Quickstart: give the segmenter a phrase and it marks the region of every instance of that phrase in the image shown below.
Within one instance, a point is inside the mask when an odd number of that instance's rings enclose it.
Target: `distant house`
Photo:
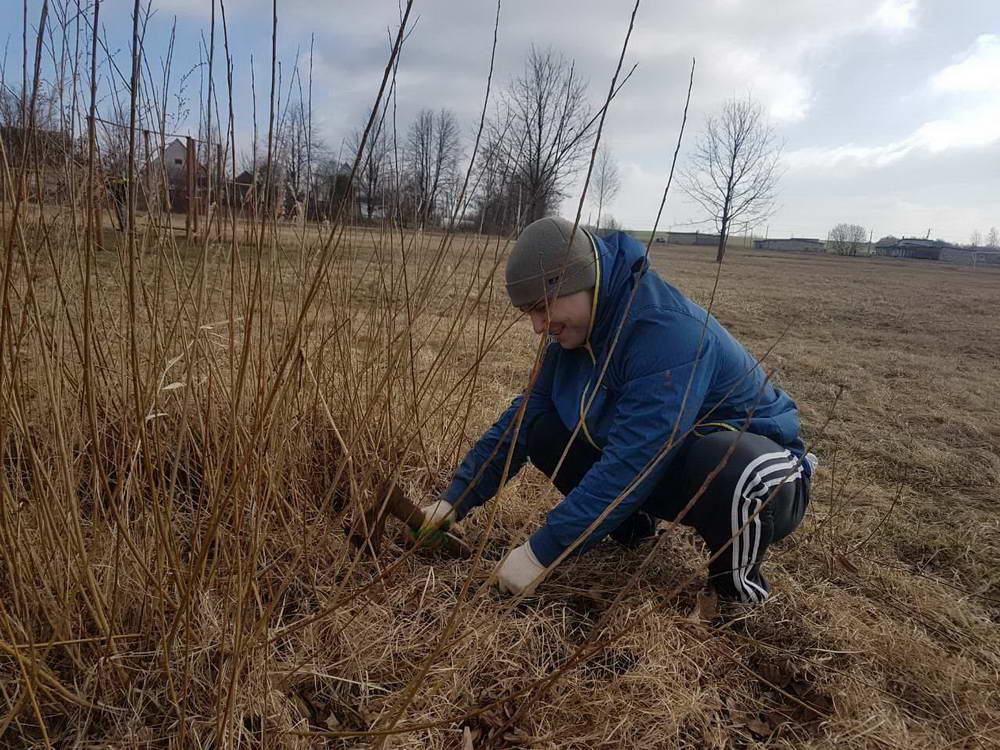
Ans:
[[[187,211],[189,202],[187,165],[188,155],[185,141],[176,137],[160,152],[153,156],[140,172],[144,187],[143,193],[148,207],[163,202],[174,212],[183,213]],[[206,166],[196,161],[195,181],[196,191],[207,183],[208,174]]]
[[[181,138],[176,138],[166,145],[161,155],[154,156],[150,161],[145,171],[154,175],[159,174],[161,170],[166,174],[169,182],[186,180],[186,164],[188,156],[186,143]]]
[[[231,183],[229,192],[231,199],[236,205],[243,206],[248,200],[257,182],[255,175],[249,170],[243,170]]]
[[[791,238],[787,239],[771,239],[753,240],[753,249],[794,252],[824,253],[826,249],[825,242],[818,239],[808,238]]]

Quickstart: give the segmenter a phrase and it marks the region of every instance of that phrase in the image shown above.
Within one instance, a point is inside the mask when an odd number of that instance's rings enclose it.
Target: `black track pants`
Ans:
[[[655,517],[674,521],[718,465],[725,463],[680,522],[695,528],[716,558],[709,563],[709,579],[722,598],[749,603],[761,603],[769,596],[770,586],[760,571],[768,546],[790,534],[800,524],[808,502],[809,480],[802,475],[798,459],[770,439],[750,433],[719,431],[702,436],[692,436],[686,440],[665,476],[651,494],[642,509]],[[537,417],[528,428],[528,451],[531,462],[550,478],[570,435],[557,414],[552,412]],[[565,495],[578,485],[601,454],[578,434],[553,484]]]

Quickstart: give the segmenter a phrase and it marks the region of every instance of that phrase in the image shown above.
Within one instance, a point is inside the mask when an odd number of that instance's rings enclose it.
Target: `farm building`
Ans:
[[[941,259],[942,249],[955,247],[941,240],[933,240],[917,238],[903,238],[884,241],[880,240],[875,246],[875,254],[879,256],[905,258],[936,260]]]
[[[807,238],[793,238],[786,239],[771,239],[753,240],[753,249],[798,252],[806,252],[821,253],[825,252],[825,243],[819,239]]]
[[[656,239],[658,243],[662,239],[668,244],[695,246],[718,246],[719,240],[719,235],[696,232],[675,232],[671,231],[662,235],[658,235]]]
[[[975,266],[982,265],[1000,265],[1000,250],[991,248],[975,247],[963,247],[951,244],[941,240],[933,240],[917,238],[888,238],[876,244],[875,252],[878,256],[930,260],[939,260],[955,264]]]
[[[963,265],[1000,265],[1000,249],[980,247],[958,247],[950,246],[941,249],[940,260]]]

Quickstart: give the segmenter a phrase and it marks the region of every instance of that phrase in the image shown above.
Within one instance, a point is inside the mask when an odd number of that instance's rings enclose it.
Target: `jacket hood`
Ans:
[[[610,340],[635,284],[648,268],[645,246],[624,232],[617,232],[602,238],[590,234],[599,260],[599,278],[596,286],[597,296],[588,342],[601,348]]]

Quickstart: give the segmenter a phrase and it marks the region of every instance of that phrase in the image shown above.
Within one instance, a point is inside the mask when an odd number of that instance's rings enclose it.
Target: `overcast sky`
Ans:
[[[880,234],[930,235],[965,243],[972,230],[1000,226],[1000,0],[703,0],[696,2],[643,1],[626,60],[639,66],[609,114],[604,136],[619,160],[623,186],[610,212],[627,228],[652,227],[677,133],[691,58],[698,58],[685,154],[706,117],[730,97],[751,94],[763,102],[785,147],[778,209],[769,222],[769,236],[822,236],[840,220],[862,224]],[[304,65],[315,34],[313,107],[322,133],[335,149],[366,114],[386,62],[390,30],[400,18],[397,2],[365,1],[279,0],[278,49],[287,74],[297,50]],[[398,80],[397,121],[402,130],[420,107],[451,107],[471,134],[482,105],[496,5],[482,0],[418,0],[413,6],[417,21],[402,56]],[[589,81],[593,101],[604,97],[626,32],[632,3],[615,0],[503,0],[494,84],[501,87],[519,72],[530,44],[550,46],[573,60]],[[267,82],[271,39],[269,1],[227,0],[230,44],[236,66],[237,108],[245,136],[250,111],[249,58],[255,57],[258,94]],[[177,16],[177,70],[193,65],[213,0],[153,0],[155,14],[148,33],[148,54],[154,61],[165,53],[165,38]],[[131,1],[104,0],[102,14],[110,46],[128,50]],[[680,227],[702,218],[676,191],[669,201],[662,225]],[[9,54],[19,62],[19,34],[13,32]],[[39,0],[29,1],[29,20],[37,20]],[[563,214],[575,209],[575,200],[563,205]]]

